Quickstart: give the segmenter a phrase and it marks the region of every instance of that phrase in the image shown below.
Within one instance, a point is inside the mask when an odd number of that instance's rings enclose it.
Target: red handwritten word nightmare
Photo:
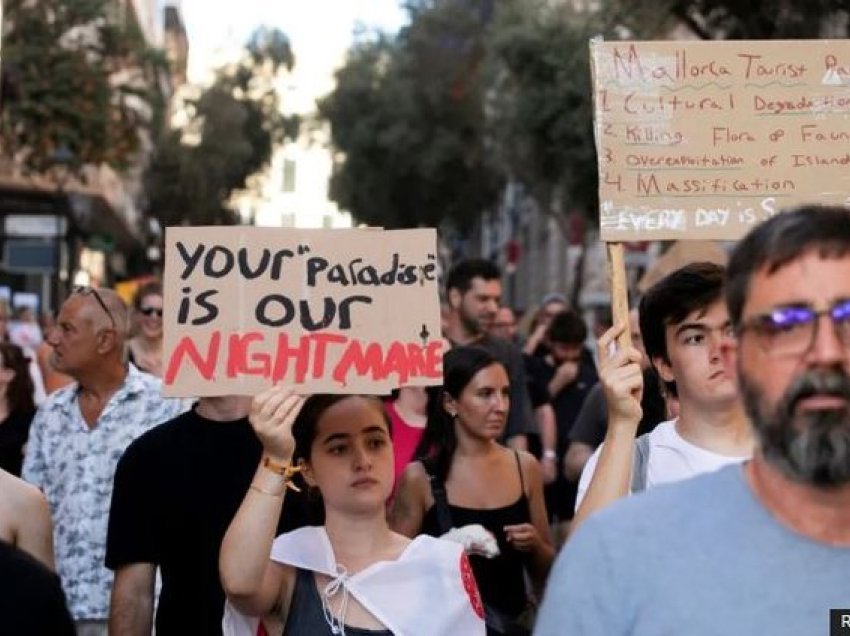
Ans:
[[[312,333],[293,338],[290,334],[282,333],[272,336],[258,331],[225,333],[217,330],[212,332],[205,347],[201,346],[190,336],[182,337],[171,352],[163,379],[166,385],[172,385],[182,371],[196,373],[208,381],[216,380],[216,372],[222,361],[225,376],[230,379],[252,376],[278,382],[286,380],[302,384],[310,378],[315,379],[325,377],[328,360],[335,360],[331,373],[332,380],[344,387],[352,373],[380,382],[395,374],[399,385],[405,385],[415,378],[438,379],[442,377],[442,341],[436,340],[424,345],[411,342],[392,342],[385,346],[376,342],[366,342],[337,333]]]

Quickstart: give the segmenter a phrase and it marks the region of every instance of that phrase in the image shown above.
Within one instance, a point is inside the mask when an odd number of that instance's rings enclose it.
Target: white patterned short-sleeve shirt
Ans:
[[[56,565],[74,620],[100,620],[107,619],[113,574],[104,566],[106,537],[114,474],[118,460],[133,440],[154,426],[171,419],[188,407],[187,401],[162,398],[160,379],[139,371],[129,364],[129,372],[122,387],[112,396],[94,427],[89,427],[83,419],[78,402],[78,385],[74,383],[53,393],[39,409],[32,423],[23,469],[23,477],[43,491],[49,503],[53,519]]]

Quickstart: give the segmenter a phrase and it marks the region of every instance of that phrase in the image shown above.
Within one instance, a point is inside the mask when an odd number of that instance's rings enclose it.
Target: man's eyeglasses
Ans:
[[[162,318],[163,314],[163,308],[147,307],[140,307],[139,312],[148,317],[155,315]]]
[[[809,351],[815,342],[821,316],[829,316],[837,337],[845,348],[850,348],[850,300],[840,300],[827,309],[818,310],[806,305],[795,305],[779,307],[769,312],[749,318],[740,325],[737,330],[738,336],[750,331],[764,352],[776,357],[802,355]]]
[[[84,296],[92,295],[107,315],[112,323],[114,329],[116,326],[115,319],[100,295],[97,290],[98,289],[88,286],[78,286],[73,289],[73,294]]]

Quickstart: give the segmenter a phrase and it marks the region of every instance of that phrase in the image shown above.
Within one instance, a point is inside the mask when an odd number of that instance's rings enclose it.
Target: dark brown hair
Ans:
[[[140,310],[142,301],[148,296],[154,295],[163,296],[163,289],[161,283],[157,281],[151,281],[139,287],[134,296],[133,303],[133,307],[137,310]]]
[[[453,419],[446,410],[444,404],[444,395],[447,394],[456,400],[478,372],[494,364],[503,364],[487,350],[474,346],[459,346],[451,349],[444,355],[443,362],[444,383],[442,387],[428,387],[428,412],[426,428],[415,453],[416,460],[426,461],[433,467],[434,473],[440,480],[446,481],[457,446],[457,435]]]
[[[14,376],[7,388],[7,396],[9,411],[29,414],[35,412],[34,396],[34,386],[29,369],[29,360],[19,346],[8,342],[0,342],[0,354],[4,368],[14,371]]]
[[[659,281],[648,290],[641,300],[639,306],[639,322],[645,349],[650,360],[657,357],[669,363],[666,339],[666,326],[680,324],[690,313],[707,308],[722,298],[724,279],[724,266],[709,262],[694,262],[674,271]],[[674,382],[665,382],[665,387],[674,396],[678,396]]]
[[[814,251],[822,258],[842,258],[850,254],[850,210],[835,206],[802,206],[772,217],[755,228],[735,246],[729,262],[725,294],[731,321],[734,326],[739,326],[752,275],[764,267],[769,275],[807,252]]]

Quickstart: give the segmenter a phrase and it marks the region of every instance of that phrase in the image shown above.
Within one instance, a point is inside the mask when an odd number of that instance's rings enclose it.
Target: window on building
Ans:
[[[284,159],[283,166],[283,183],[282,192],[294,192],[296,184],[296,163],[294,160]]]

